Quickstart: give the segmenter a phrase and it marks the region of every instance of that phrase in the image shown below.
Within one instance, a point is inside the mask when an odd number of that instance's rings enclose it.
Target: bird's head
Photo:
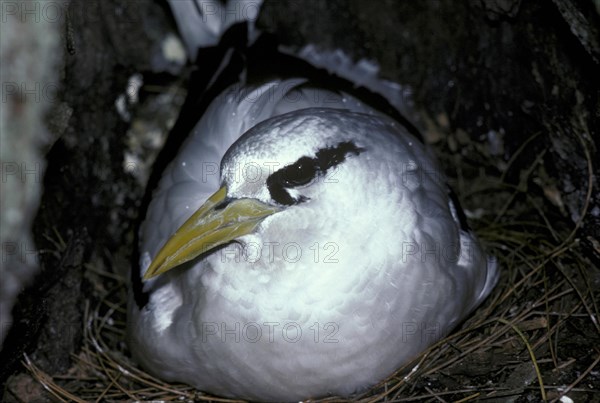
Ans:
[[[388,119],[334,109],[313,108],[292,112],[269,119],[253,127],[231,146],[221,161],[221,187],[170,237],[159,251],[144,275],[146,280],[172,269],[222,245],[258,231],[267,218],[272,221],[281,215],[302,211],[302,220],[313,221],[334,220],[337,211],[347,207],[349,198],[361,203],[358,193],[367,192],[380,184],[368,179],[371,174],[369,165],[387,164],[385,152],[394,153],[393,134]],[[353,217],[345,217],[345,222],[352,222]]]

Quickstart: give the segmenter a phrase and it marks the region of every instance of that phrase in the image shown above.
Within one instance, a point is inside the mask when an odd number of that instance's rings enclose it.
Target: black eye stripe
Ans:
[[[299,203],[306,200],[303,196],[298,199],[294,199],[286,189],[302,186],[307,184],[320,175],[324,175],[328,170],[342,163],[348,154],[360,155],[366,149],[358,147],[352,142],[342,142],[335,146],[318,150],[314,158],[304,156],[295,162],[280,169],[271,174],[267,180],[267,184],[271,197],[277,202],[284,205],[290,205]]]
[[[320,169],[324,172],[333,167],[343,162],[348,154],[358,155],[366,149],[357,146],[352,142],[341,142],[337,146],[320,149],[316,154],[315,160],[317,158]]]

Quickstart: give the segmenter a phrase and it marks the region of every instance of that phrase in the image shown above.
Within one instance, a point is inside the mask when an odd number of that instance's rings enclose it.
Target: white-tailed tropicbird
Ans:
[[[397,122],[348,95],[311,87],[302,80],[281,80],[254,87],[234,86],[215,99],[163,174],[140,231],[140,267],[149,301],[141,308],[130,298],[128,332],[133,356],[151,373],[166,380],[183,382],[222,396],[260,400],[298,400],[336,394],[347,396],[377,383],[441,338],[487,297],[496,282],[498,271],[495,264],[485,256],[474,234],[465,226],[458,206],[452,201],[443,174],[426,148]]]

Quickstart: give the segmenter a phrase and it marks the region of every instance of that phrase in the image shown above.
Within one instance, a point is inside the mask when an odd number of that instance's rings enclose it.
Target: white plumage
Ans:
[[[164,173],[140,231],[141,267],[150,301],[140,310],[132,298],[129,305],[129,339],[134,356],[147,370],[163,379],[188,383],[199,389],[224,396],[262,400],[299,400],[331,394],[348,395],[377,383],[450,331],[489,294],[497,279],[498,269],[486,257],[473,233],[461,227],[456,207],[451,202],[444,176],[425,147],[398,123],[345,94],[311,88],[301,80],[282,80],[254,88],[232,87],[214,101]],[[166,241],[220,188],[213,199],[218,206],[192,226],[206,228],[208,221],[223,226],[223,220],[233,223],[221,246],[197,245],[188,253],[192,240],[175,237],[189,260],[175,268],[175,252],[156,257]],[[242,231],[241,226],[249,210],[260,211]],[[239,206],[246,213],[232,218],[227,215]],[[307,184],[304,176],[312,172],[314,177]],[[189,222],[178,234],[191,230]]]

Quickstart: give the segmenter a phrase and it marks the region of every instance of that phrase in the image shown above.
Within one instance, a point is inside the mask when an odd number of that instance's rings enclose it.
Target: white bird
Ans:
[[[134,358],[151,373],[163,379],[187,383],[202,390],[222,396],[267,401],[295,401],[333,394],[347,396],[376,384],[445,335],[486,298],[495,284],[499,273],[493,260],[486,257],[475,235],[465,225],[458,207],[451,199],[443,173],[426,148],[399,123],[346,94],[314,88],[302,80],[282,80],[255,87],[234,86],[215,99],[163,175],[140,231],[140,267],[149,301],[141,308],[130,298],[128,332]]]

